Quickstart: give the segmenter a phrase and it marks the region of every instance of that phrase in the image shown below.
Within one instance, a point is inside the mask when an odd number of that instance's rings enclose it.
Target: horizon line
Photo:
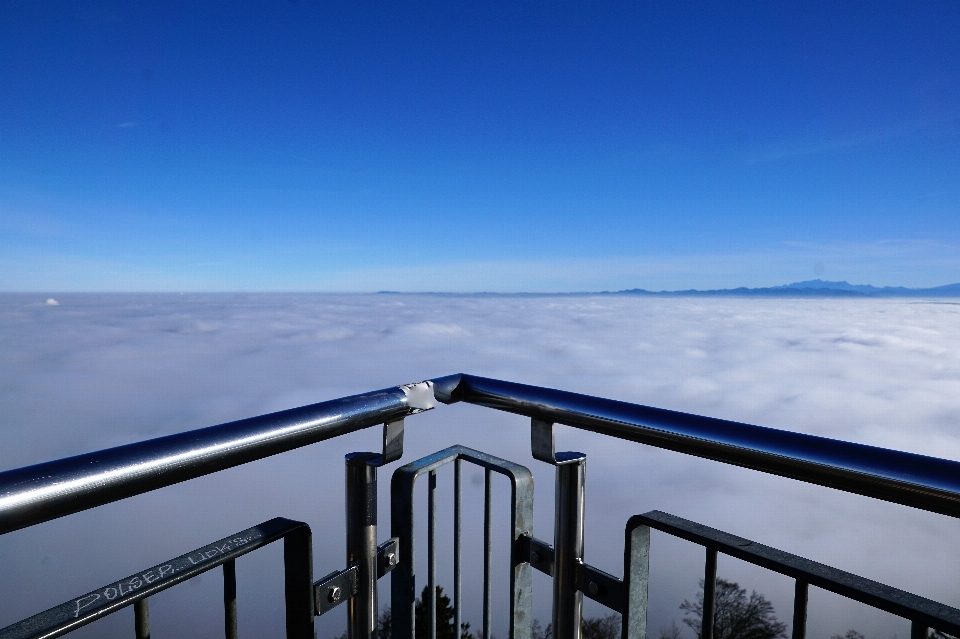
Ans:
[[[775,286],[704,289],[649,290],[644,288],[592,291],[414,291],[389,290],[367,291],[281,290],[182,290],[74,291],[39,290],[35,291],[0,291],[0,295],[225,295],[262,295],[277,294],[300,295],[425,295],[448,296],[576,296],[609,295],[694,296],[846,297],[912,297],[932,294],[938,296],[948,295],[960,297],[960,282],[930,287],[877,286],[869,284],[858,284],[852,285],[845,281],[826,281],[817,279]]]

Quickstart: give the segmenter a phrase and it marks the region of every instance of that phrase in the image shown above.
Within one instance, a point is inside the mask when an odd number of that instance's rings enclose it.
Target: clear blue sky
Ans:
[[[960,281],[960,2],[557,3],[491,2],[396,3],[266,2],[54,2],[6,0],[0,5],[0,290],[464,290],[537,291],[770,285],[817,277],[883,285],[934,285]]]

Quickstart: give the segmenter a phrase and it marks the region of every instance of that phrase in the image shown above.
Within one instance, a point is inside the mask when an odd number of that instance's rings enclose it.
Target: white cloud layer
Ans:
[[[58,295],[59,306],[45,304],[46,296],[0,294],[0,468],[16,467],[308,403],[461,371],[960,460],[960,303],[892,300],[657,299],[620,297],[521,297],[274,295]],[[659,508],[957,606],[960,589],[959,521],[565,428],[558,433],[558,447],[588,453],[587,561],[616,574],[621,573],[623,525],[631,514]],[[316,576],[343,566],[342,454],[377,447],[378,433],[367,431],[0,537],[0,626],[275,515],[303,519],[314,528]],[[529,465],[537,478],[536,536],[552,539],[552,469],[530,457],[528,424],[522,418],[460,404],[408,419],[405,462],[456,442]],[[220,631],[219,575],[212,573],[152,599],[155,636],[204,636]],[[679,602],[694,595],[702,563],[701,550],[659,536],[654,538],[650,623],[653,634],[677,615]],[[283,608],[278,548],[260,551],[238,562],[241,633],[277,634]],[[808,636],[823,638],[856,627],[872,639],[908,636],[907,623],[816,591],[812,592]],[[782,619],[790,621],[790,580],[728,560],[720,562],[720,574],[769,595]],[[467,472],[468,552],[479,541],[478,475]],[[81,631],[81,636],[128,636],[133,614],[121,614]],[[387,538],[389,470],[380,474],[382,538]],[[546,618],[550,583],[535,580],[537,615]],[[318,623],[320,639],[340,633],[342,613]],[[466,618],[478,626],[480,603],[471,577]],[[449,584],[448,556],[441,557],[441,584]]]

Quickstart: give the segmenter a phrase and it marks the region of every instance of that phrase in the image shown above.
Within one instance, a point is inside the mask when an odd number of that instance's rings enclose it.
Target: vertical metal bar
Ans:
[[[312,536],[309,528],[304,526],[288,533],[284,538],[284,568],[286,624],[287,639],[314,639],[314,601],[312,579]]]
[[[148,599],[146,598],[134,602],[135,624],[135,633],[136,639],[150,639],[149,609],[148,604]]]
[[[415,469],[409,464],[393,472],[391,483],[391,536],[399,538],[399,562],[391,573],[391,638],[396,639],[415,639],[415,604],[417,596],[416,590],[414,528],[414,487],[417,474]]]
[[[372,639],[376,633],[378,613],[377,584],[377,468],[369,462],[380,457],[375,453],[352,453],[346,456],[346,517],[347,565],[357,565],[357,593],[347,601],[347,639]]]
[[[805,639],[806,629],[808,594],[808,583],[802,580],[798,579],[795,584],[795,591],[793,619],[792,639]]]
[[[512,540],[510,586],[510,616],[509,639],[532,639],[532,569],[530,562],[529,538],[533,536],[533,477],[529,470],[521,466],[514,466],[508,474],[511,480],[511,489],[513,505],[511,521],[512,529]]]
[[[462,492],[461,488],[462,466],[461,458],[457,458],[454,463],[454,590],[453,594],[454,606],[454,629],[455,637],[459,638],[462,620],[461,599],[461,539],[462,527],[461,506]]]
[[[716,594],[717,550],[707,547],[706,554],[703,594],[703,608],[701,632],[701,639],[713,639],[714,635],[715,607]]]
[[[485,469],[484,523],[484,562],[483,585],[483,622],[482,639],[491,639],[491,577],[492,533],[492,473],[491,469]]]
[[[557,458],[554,538],[555,558],[553,604],[553,639],[579,639],[581,634],[582,614],[582,594],[576,582],[577,569],[583,558],[584,503],[585,467],[586,457],[579,453],[558,453]]]
[[[917,621],[911,621],[911,639],[928,639],[928,634],[929,630],[928,627]]]
[[[626,587],[626,601],[622,603],[625,611],[622,620],[622,639],[646,639],[646,629],[648,604],[649,559],[650,543],[650,528],[646,525],[636,523],[632,518],[627,525],[625,537],[624,568]]]
[[[235,560],[231,559],[223,564],[223,574],[224,586],[223,590],[224,612],[224,623],[225,639],[237,639],[237,615],[236,592],[236,581]]]
[[[428,593],[426,602],[428,614],[428,639],[436,639],[436,528],[436,490],[437,482],[436,471],[430,471],[428,485]]]

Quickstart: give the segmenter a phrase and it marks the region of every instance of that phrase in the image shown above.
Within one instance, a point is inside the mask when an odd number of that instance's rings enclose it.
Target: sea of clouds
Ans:
[[[700,299],[601,296],[257,295],[56,295],[59,305],[45,303],[48,295],[0,294],[0,469],[7,469],[459,371],[960,460],[960,304],[941,300]],[[623,525],[632,513],[663,510],[960,607],[960,521],[560,426],[557,447],[587,453],[586,561],[617,575],[621,574]],[[344,566],[342,455],[355,450],[377,450],[379,433],[371,429],[0,537],[0,626],[277,515],[307,521],[314,531],[315,577]],[[518,416],[457,404],[408,419],[404,463],[458,442],[529,466],[537,480],[535,536],[552,541],[552,469],[529,455],[529,422]],[[703,565],[702,549],[655,533],[652,550],[650,636],[681,617],[678,604],[695,596]],[[198,637],[221,633],[220,576],[212,572],[150,599],[154,637]],[[240,636],[281,636],[283,611],[280,548],[269,547],[238,560]],[[873,639],[909,636],[907,622],[812,588],[808,637],[824,639],[853,627]],[[466,618],[478,629],[482,475],[468,468],[466,485]],[[789,579],[722,557],[719,574],[770,597],[780,618],[790,622],[793,585]],[[504,610],[508,490],[505,480],[496,484],[495,604]],[[83,637],[130,636],[133,612],[127,610],[79,631]],[[381,540],[388,537],[389,478],[395,464],[380,472]],[[535,615],[549,619],[550,582],[535,576]],[[320,639],[341,634],[344,618],[342,608],[317,621]],[[449,535],[449,472],[441,474],[441,534]],[[449,543],[440,558],[440,583],[450,590]],[[494,634],[506,636],[505,614],[494,614]],[[385,605],[390,589],[381,581]],[[604,613],[591,603],[587,614]]]

